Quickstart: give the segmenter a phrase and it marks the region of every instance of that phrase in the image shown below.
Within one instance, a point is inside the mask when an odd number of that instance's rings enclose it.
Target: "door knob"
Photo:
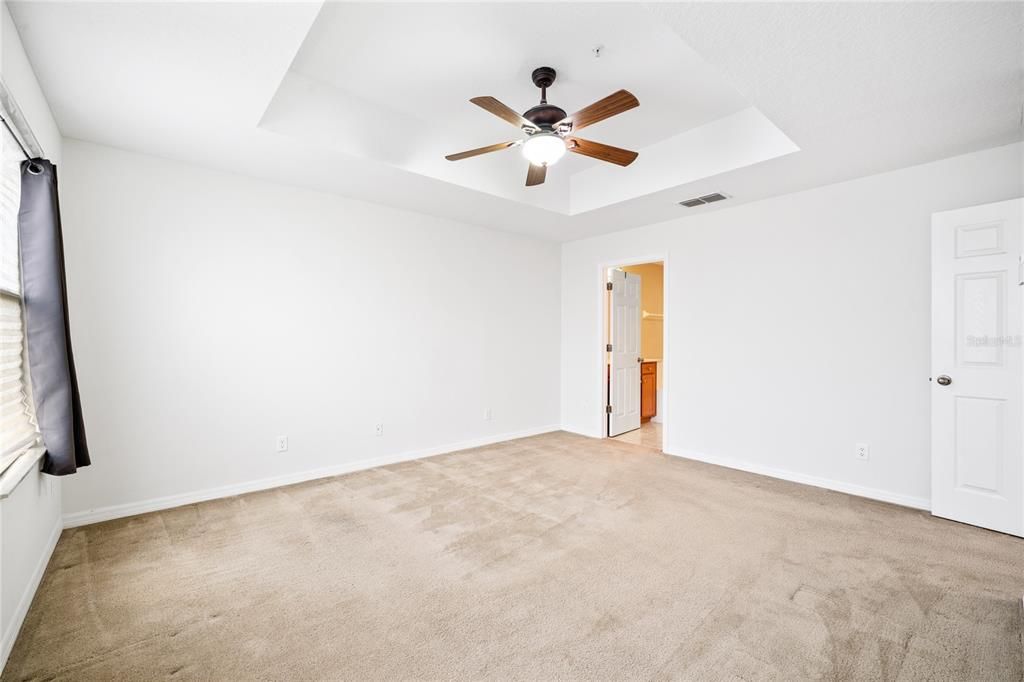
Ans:
[[[943,386],[947,386],[951,384],[953,380],[949,376],[945,375],[939,375],[936,380],[939,385]]]

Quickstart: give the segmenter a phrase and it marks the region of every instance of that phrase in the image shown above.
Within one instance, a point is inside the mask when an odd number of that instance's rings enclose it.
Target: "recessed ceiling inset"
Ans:
[[[639,106],[637,98],[626,90],[620,90],[584,108],[570,116],[561,108],[547,102],[547,88],[554,83],[556,72],[552,67],[539,67],[532,72],[532,81],[541,91],[540,103],[521,115],[493,97],[487,96],[471,98],[471,102],[500,118],[518,127],[528,136],[524,139],[500,143],[445,156],[451,162],[514,147],[522,146],[523,155],[529,163],[526,186],[541,185],[545,180],[548,167],[558,162],[568,151],[622,166],[629,166],[637,157],[639,153],[573,136],[572,132]]]
[[[260,122],[260,127],[307,148],[381,164],[563,216],[579,215],[795,152],[797,147],[723,77],[649,12],[627,3],[544,5],[545,22],[522,22],[522,7],[515,3],[326,3]],[[642,105],[622,115],[605,118],[589,129],[559,134],[552,127],[566,116],[625,86]],[[549,119],[531,121],[527,110],[541,98],[531,72],[542,62],[558,69],[547,100],[558,109]],[[570,153],[564,138],[578,135],[639,154],[626,170],[614,162],[596,163],[610,149],[582,143]],[[523,153],[552,165],[548,153],[563,154],[552,172],[542,165],[530,174],[530,184],[524,187],[525,161],[516,162]],[[454,105],[484,94],[494,96],[478,102],[501,116],[482,115],[477,106]],[[522,129],[524,119],[535,129],[551,124],[553,135],[526,134]],[[479,153],[460,155],[458,164],[444,158],[461,149]],[[593,52],[595,45],[603,45],[598,59]],[[485,55],[486,59],[466,59],[466,55]],[[508,113],[519,130],[509,128]]]

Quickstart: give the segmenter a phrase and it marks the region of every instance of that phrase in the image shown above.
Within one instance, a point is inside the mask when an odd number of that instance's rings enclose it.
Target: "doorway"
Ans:
[[[611,266],[605,269],[604,312],[605,316],[604,333],[605,341],[603,395],[606,413],[605,436],[661,451],[663,444],[663,416],[665,402],[664,379],[665,352],[664,301],[665,264],[662,259]]]

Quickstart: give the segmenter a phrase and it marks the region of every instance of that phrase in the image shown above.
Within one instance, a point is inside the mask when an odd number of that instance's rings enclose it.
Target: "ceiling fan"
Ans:
[[[450,162],[522,145],[523,156],[530,162],[525,186],[541,185],[545,180],[547,167],[555,163],[568,151],[622,166],[629,166],[638,156],[636,152],[576,137],[573,132],[640,105],[636,97],[626,90],[620,90],[570,115],[560,108],[547,102],[546,91],[555,80],[556,72],[552,67],[539,67],[532,72],[532,82],[541,89],[541,102],[521,115],[492,97],[487,96],[471,98],[471,102],[521,129],[528,136],[524,139],[504,142],[445,156]]]

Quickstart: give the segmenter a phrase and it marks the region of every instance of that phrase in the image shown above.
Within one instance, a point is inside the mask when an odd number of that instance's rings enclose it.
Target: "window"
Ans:
[[[0,473],[40,440],[32,406],[26,360],[18,244],[17,222],[20,197],[20,152],[7,131],[0,129]]]

